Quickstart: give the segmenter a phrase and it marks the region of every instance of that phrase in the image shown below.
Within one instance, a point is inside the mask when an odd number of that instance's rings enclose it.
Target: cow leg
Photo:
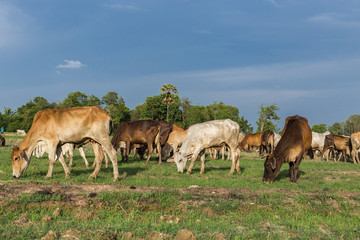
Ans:
[[[43,178],[47,179],[52,177],[53,169],[54,164],[56,160],[56,150],[57,150],[56,146],[54,147],[55,146],[50,146],[50,144],[49,144],[48,148],[49,165],[48,171],[45,177]]]
[[[93,178],[96,179],[99,172],[101,168],[103,157],[104,159],[103,153],[100,148],[101,148],[99,144],[94,142],[91,142],[92,144],[95,156],[95,161],[96,165],[94,171],[89,177],[89,178]]]
[[[81,145],[78,149],[81,157],[82,157],[85,162],[86,168],[89,168],[89,164],[86,158],[83,147]]]
[[[231,169],[229,173],[229,175],[232,175],[234,172],[236,167],[236,170],[239,174],[240,172],[240,167],[237,166],[239,163],[236,162],[241,160],[239,160],[240,157],[240,153],[239,155],[239,159],[238,156],[236,148],[237,149],[236,147],[230,147],[231,152],[232,164]]]
[[[340,151],[340,155],[339,153],[338,158],[337,160],[336,159],[335,157],[335,161],[336,161],[341,161],[340,160],[343,154],[343,151]]]
[[[187,170],[187,174],[190,174],[192,170],[194,163],[198,156],[201,151],[195,150],[197,151],[194,151],[193,155],[192,155],[190,164]]]
[[[149,141],[148,143],[147,141],[148,153],[148,154],[145,164],[147,164],[150,158],[153,153],[154,149],[153,148],[153,144]]]
[[[201,167],[200,174],[203,174],[205,169],[205,151],[204,151],[200,153]]]
[[[117,153],[113,147],[112,146],[108,138],[101,140],[100,142],[99,140],[99,144],[96,144],[98,155],[99,156],[95,155],[95,160],[97,160],[97,165],[93,174],[92,175],[96,177],[101,167],[101,164],[104,157],[104,150],[106,155],[107,154],[108,154],[113,166],[113,181],[117,181],[119,177],[118,168],[117,157]],[[97,169],[98,167],[98,171]]]
[[[235,157],[236,161],[236,169],[237,173],[241,173],[240,164],[240,156],[241,152],[240,149],[236,148],[234,149],[236,150],[232,151],[231,152],[232,157],[234,154],[236,158]]]
[[[161,145],[159,141],[157,144],[157,148],[159,160],[159,164],[161,164],[162,160],[160,159],[162,159],[161,150]]]
[[[109,166],[108,161],[108,157],[106,153],[104,153],[105,163],[105,168],[108,168]]]
[[[304,154],[301,154],[297,159],[293,165],[290,169],[291,169],[290,174],[291,174],[290,176],[290,180],[292,183],[296,183],[296,182],[298,178],[298,174],[299,166],[304,156]]]
[[[68,168],[64,159],[64,157],[62,153],[61,148],[58,148],[57,155],[59,159],[59,161],[62,165],[65,173],[65,178],[70,178],[70,172]]]
[[[73,145],[68,148],[69,160],[69,167],[72,167],[73,165],[73,161],[74,149],[74,145],[72,144]],[[59,160],[60,162],[60,159]]]

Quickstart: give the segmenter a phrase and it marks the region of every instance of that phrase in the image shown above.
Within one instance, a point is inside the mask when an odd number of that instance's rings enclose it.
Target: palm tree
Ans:
[[[169,122],[169,106],[174,103],[174,97],[178,94],[177,89],[177,87],[171,84],[165,83],[167,84],[162,85],[162,86],[160,89],[161,93],[164,94],[165,92],[165,96],[162,100],[167,106],[167,122]]]

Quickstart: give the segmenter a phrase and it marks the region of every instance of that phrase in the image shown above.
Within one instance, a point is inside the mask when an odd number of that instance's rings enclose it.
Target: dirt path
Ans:
[[[102,192],[139,192],[162,191],[177,191],[182,194],[190,193],[194,196],[200,196],[204,198],[224,198],[222,199],[245,196],[251,198],[266,193],[279,193],[285,195],[292,196],[301,194],[311,196],[315,196],[329,194],[329,192],[315,191],[296,191],[284,189],[276,189],[258,190],[254,191],[247,189],[235,189],[219,188],[205,187],[191,186],[187,188],[174,188],[152,187],[131,187],[122,185],[96,184],[65,185],[53,184],[42,185],[37,183],[33,183],[17,185],[0,182],[0,203],[6,199],[15,198],[24,194],[30,195],[39,192],[51,194],[59,194],[73,200],[90,196],[94,196]],[[346,199],[350,199],[356,196],[360,196],[360,193],[348,192],[336,192],[334,193]]]

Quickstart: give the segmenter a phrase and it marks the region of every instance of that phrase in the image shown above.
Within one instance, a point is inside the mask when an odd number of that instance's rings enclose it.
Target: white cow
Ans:
[[[328,131],[324,132],[326,133],[322,133],[312,132],[312,141],[311,145],[313,150],[322,152],[324,147],[324,142],[326,134],[327,135],[331,133]]]
[[[279,142],[281,138],[281,135],[276,133],[274,133],[274,147],[276,147]]]
[[[240,172],[239,160],[237,151],[238,139],[240,130],[238,124],[231,120],[228,119],[224,120],[215,120],[197,124],[193,125],[189,127],[188,132],[186,138],[178,152],[176,152],[174,156],[174,160],[177,166],[179,172],[183,172],[188,160],[191,159],[190,165],[188,168],[187,173],[190,174],[195,160],[200,154],[201,164],[201,169],[200,173],[204,173],[205,155],[205,149],[212,147],[227,145],[230,148],[232,160],[232,166],[230,172],[231,175],[236,168],[237,172]]]

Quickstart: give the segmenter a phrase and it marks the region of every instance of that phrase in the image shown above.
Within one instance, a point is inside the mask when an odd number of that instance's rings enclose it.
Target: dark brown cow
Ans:
[[[344,161],[346,161],[346,155],[350,155],[350,137],[332,134],[330,134],[325,136],[323,152],[322,150],[321,154],[321,158],[327,150],[334,150],[340,153],[337,160],[338,161],[340,160],[341,156],[344,156]],[[328,162],[328,154],[326,157]],[[336,162],[336,157],[335,160]]]
[[[283,131],[283,135],[276,148],[273,153],[268,156],[267,157],[264,163],[264,170],[263,181],[269,182],[273,182],[279,173],[281,166],[285,163],[289,163],[289,173],[290,181],[295,183],[297,180],[298,169],[302,159],[307,152],[313,159],[313,154],[311,146],[312,138],[312,133],[308,123],[307,119],[297,115],[292,117],[287,120],[286,126]]]
[[[163,148],[167,142],[168,139],[170,134],[173,130],[173,125],[165,121],[157,121],[157,123],[159,123],[161,127],[160,136],[160,142],[161,148]],[[162,151],[162,158],[166,158],[165,153],[166,152]]]
[[[247,133],[244,138],[239,145],[239,148],[240,150],[245,149],[253,151],[255,147],[260,147],[261,143],[261,137],[262,133],[254,133],[256,134],[251,133]]]
[[[5,146],[5,139],[1,134],[0,136],[0,146],[3,147]]]
[[[264,154],[263,153],[265,150],[267,154],[271,154],[274,150],[274,133],[270,130],[266,130],[268,131],[263,132],[261,136],[260,154]]]
[[[147,164],[153,151],[153,144],[157,145],[158,152],[161,152],[160,137],[161,128],[160,124],[156,121],[152,120],[138,120],[140,121],[126,122],[121,122],[118,127],[114,136],[111,142],[115,149],[117,150],[121,141],[125,142],[126,145],[125,156],[128,162],[128,157],[130,149],[130,144],[146,144],[149,152],[145,164]],[[161,155],[159,155],[159,165],[161,162]]]

